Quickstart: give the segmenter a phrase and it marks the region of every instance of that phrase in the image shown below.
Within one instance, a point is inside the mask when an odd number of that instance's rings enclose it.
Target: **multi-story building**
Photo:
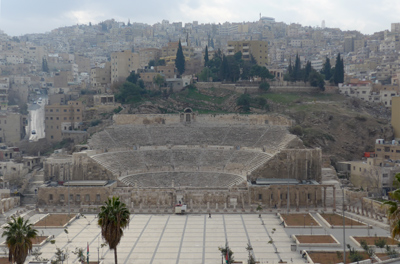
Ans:
[[[252,55],[260,66],[264,66],[268,64],[268,42],[264,41],[228,41],[227,55],[233,55],[238,52],[240,51],[242,54],[242,58],[245,60],[250,60]]]
[[[157,61],[161,56],[161,50],[156,48],[145,48],[147,49],[142,49],[139,51],[140,67],[143,68],[147,66],[151,60]]]
[[[392,100],[391,122],[394,131],[395,137],[396,139],[400,139],[400,97],[393,97]]]
[[[95,88],[98,87],[102,87],[106,86],[111,83],[111,62],[106,62],[104,66],[105,67],[100,67],[92,68],[91,71],[90,82],[91,80],[91,87]]]
[[[46,105],[45,108],[45,132],[46,138],[51,142],[56,142],[62,140],[62,131],[66,131],[70,130],[81,129],[82,120],[83,116],[83,107],[82,102],[78,101],[70,101],[65,105],[58,104]]]
[[[7,110],[8,104],[8,93],[10,82],[8,77],[2,77],[4,78],[0,78],[0,110]]]
[[[25,131],[24,127],[25,121],[24,117],[21,114],[17,113],[4,111],[0,112],[0,143],[4,143],[9,144],[11,145],[16,144],[25,136]]]
[[[129,76],[132,71],[137,71],[140,67],[139,53],[132,53],[131,50],[123,50],[123,51],[111,53],[111,83],[114,83],[119,81],[123,81]]]

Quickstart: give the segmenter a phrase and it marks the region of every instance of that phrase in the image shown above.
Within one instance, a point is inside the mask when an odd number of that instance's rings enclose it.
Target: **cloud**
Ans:
[[[71,0],[65,1],[43,0],[1,0],[0,29],[11,35],[18,35],[28,33],[38,33],[48,31],[58,27],[91,22],[96,23],[113,18],[119,21],[141,22],[151,24],[167,19],[171,22],[181,21],[186,22],[198,21],[200,23],[222,23],[226,21],[234,22],[253,21],[258,20],[260,12],[263,16],[275,17],[277,21],[282,21],[286,23],[299,23],[305,26],[319,26],[324,19],[327,27],[336,27],[346,30],[357,30],[368,34],[390,28],[390,23],[397,21],[400,10],[400,1],[396,0],[346,0],[259,0],[248,1],[228,0],[173,0],[169,1],[153,0],[148,0],[140,2],[128,0],[115,0],[111,1],[99,0]]]

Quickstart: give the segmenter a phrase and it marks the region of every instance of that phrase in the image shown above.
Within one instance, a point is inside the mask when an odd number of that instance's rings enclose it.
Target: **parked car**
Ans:
[[[31,134],[35,135],[33,134],[36,134],[36,132],[37,131],[33,130],[32,129]]]

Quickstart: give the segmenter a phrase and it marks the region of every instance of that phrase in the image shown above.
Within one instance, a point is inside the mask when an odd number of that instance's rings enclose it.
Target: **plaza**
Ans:
[[[165,214],[132,214],[129,227],[124,231],[124,235],[117,249],[118,253],[118,263],[133,263],[144,264],[169,263],[180,264],[191,263],[206,264],[221,263],[221,254],[217,247],[224,247],[227,240],[229,248],[234,252],[235,260],[247,263],[248,253],[245,249],[248,243],[252,246],[255,259],[261,263],[277,263],[281,260],[285,263],[306,263],[299,251],[343,251],[343,233],[342,228],[330,228],[321,223],[321,227],[308,227],[284,228],[280,219],[275,213],[268,214],[261,214],[261,218],[256,214],[212,214],[210,219],[209,214],[189,214],[185,215]],[[86,255],[86,248],[89,243],[89,254],[91,262],[114,263],[114,251],[110,250],[101,237],[101,231],[97,224],[97,216],[93,214],[87,214],[75,219],[67,228],[68,234],[61,228],[39,228],[39,235],[54,236],[55,243],[45,243],[40,250],[42,258],[54,259],[57,247],[69,253],[69,257],[63,263],[78,263],[76,256],[71,252],[81,247]],[[340,243],[339,247],[334,245],[322,247],[317,245],[314,247],[297,245],[294,249],[295,242],[290,235],[331,234]],[[346,243],[358,250],[363,250],[350,240],[349,236],[389,236],[389,232],[372,220],[368,220],[371,228],[356,228],[346,227]],[[29,218],[33,224],[45,215],[36,214]],[[314,213],[310,213],[318,220]]]

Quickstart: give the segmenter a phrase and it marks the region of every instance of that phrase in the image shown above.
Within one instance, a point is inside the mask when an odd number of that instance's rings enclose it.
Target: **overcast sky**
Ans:
[[[394,22],[400,22],[400,0],[394,0],[256,0],[245,1],[241,0],[147,0],[143,1],[127,0],[68,0],[64,1],[54,0],[0,0],[0,29],[12,36],[30,33],[43,33],[58,27],[79,24],[97,23],[111,18],[127,23],[128,19],[132,22],[138,22],[147,23],[152,25],[164,19],[174,22],[180,21],[185,22],[213,23],[255,21],[259,20],[259,15],[273,17],[279,22],[291,23],[295,22],[308,26],[320,26],[323,19],[328,27],[336,27],[346,30],[357,30],[363,33],[370,34],[390,28],[390,24]]]

